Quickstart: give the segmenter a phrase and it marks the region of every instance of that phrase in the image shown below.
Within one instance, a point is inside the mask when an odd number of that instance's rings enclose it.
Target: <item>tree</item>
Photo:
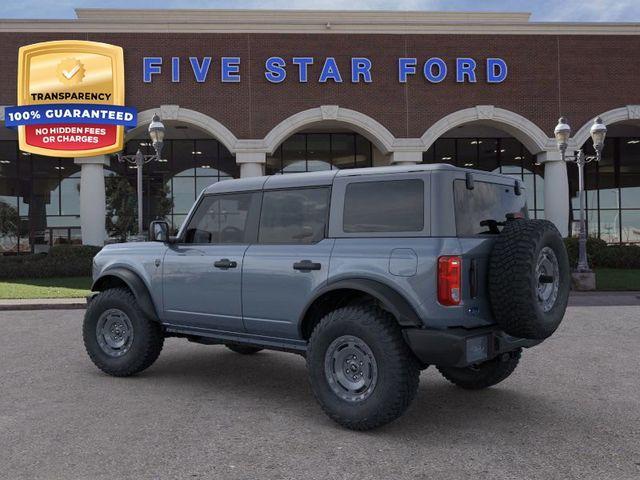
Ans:
[[[125,242],[128,235],[137,230],[137,218],[136,191],[125,177],[112,176],[105,178],[106,206],[106,227],[109,235],[118,238],[119,241]]]
[[[173,201],[169,186],[169,182],[162,182],[156,184],[152,183],[152,211],[155,219],[166,219],[166,217],[170,215],[173,208]]]
[[[9,237],[9,239],[14,239],[17,243],[17,239],[20,225],[20,217],[17,209],[5,202],[0,201],[0,237]]]

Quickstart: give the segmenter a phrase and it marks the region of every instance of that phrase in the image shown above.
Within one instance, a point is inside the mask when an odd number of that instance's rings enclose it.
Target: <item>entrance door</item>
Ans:
[[[259,210],[260,194],[249,192],[211,195],[203,197],[185,230],[183,240],[171,246],[165,255],[163,273],[164,320],[172,324],[211,330],[243,332],[241,293],[241,279],[244,255],[250,243],[255,240]]]
[[[284,337],[294,339],[298,337],[298,320],[312,292],[327,281],[330,257],[334,240],[325,238],[330,192],[329,187],[310,187],[296,189],[265,191],[263,195],[262,210],[259,229],[258,243],[250,246],[245,254],[242,279],[244,323],[249,333],[260,335]]]

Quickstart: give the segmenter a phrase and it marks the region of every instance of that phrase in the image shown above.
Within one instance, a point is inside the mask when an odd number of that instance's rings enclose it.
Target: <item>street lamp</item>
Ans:
[[[562,156],[563,161],[574,161],[578,167],[579,193],[580,208],[579,231],[579,257],[576,272],[581,273],[591,273],[588,263],[586,251],[587,235],[585,221],[585,201],[584,178],[584,166],[593,161],[600,162],[607,129],[600,117],[597,117],[591,127],[590,132],[596,156],[586,156],[581,148],[574,155],[566,155],[571,129],[565,117],[561,117],[554,131],[557,144]]]
[[[141,238],[143,230],[143,194],[142,173],[143,165],[151,161],[157,160],[161,160],[161,154],[165,132],[165,127],[158,115],[154,114],[152,121],[148,128],[148,132],[155,152],[153,155],[144,155],[139,148],[135,155],[123,155],[118,152],[117,157],[119,162],[126,162],[134,165],[137,170],[137,195],[138,217],[138,237]]]

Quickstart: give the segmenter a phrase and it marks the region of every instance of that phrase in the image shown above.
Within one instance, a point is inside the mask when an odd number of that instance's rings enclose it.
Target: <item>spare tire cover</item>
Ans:
[[[529,339],[544,339],[550,336],[560,325],[566,309],[570,287],[570,272],[567,252],[561,236],[554,224],[545,220],[535,220],[515,219],[507,222],[497,239],[490,255],[489,264],[489,295],[494,318],[503,330],[512,336]]]

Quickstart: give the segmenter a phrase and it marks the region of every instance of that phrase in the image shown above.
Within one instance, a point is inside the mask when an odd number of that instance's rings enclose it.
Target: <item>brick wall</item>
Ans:
[[[551,135],[559,114],[567,115],[576,130],[595,114],[629,104],[640,104],[640,36],[470,35],[214,34],[119,34],[3,33],[0,37],[0,57],[4,60],[0,73],[0,105],[16,104],[17,53],[20,46],[46,40],[75,39],[102,41],[122,46],[125,52],[127,104],[142,110],[164,104],[175,104],[202,112],[220,121],[239,138],[260,138],[283,119],[302,110],[325,104],[335,104],[365,113],[383,124],[397,137],[418,137],[433,123],[448,113],[479,104],[490,104],[516,112],[534,122]],[[457,84],[452,67],[456,56],[470,56],[482,67],[487,57],[502,57],[509,63],[509,77],[502,84],[486,84],[483,69],[479,67],[477,84]],[[435,56],[445,59],[450,68],[448,77],[441,84],[429,84],[419,73],[402,85],[397,78],[397,58],[404,56],[423,60]],[[298,84],[297,72],[290,65],[285,83],[271,84],[264,78],[264,60],[273,54],[289,59],[293,56],[315,56],[308,83]],[[349,81],[349,59],[353,56],[369,57],[373,63],[373,82],[353,84]],[[220,83],[220,56],[238,56],[242,58],[240,83]],[[325,56],[336,57],[345,81],[341,84],[316,82]],[[164,72],[149,85],[142,82],[142,56],[164,56]],[[206,83],[196,83],[188,63],[188,56],[214,57]],[[181,83],[172,83],[169,75],[171,56],[182,57]]]

